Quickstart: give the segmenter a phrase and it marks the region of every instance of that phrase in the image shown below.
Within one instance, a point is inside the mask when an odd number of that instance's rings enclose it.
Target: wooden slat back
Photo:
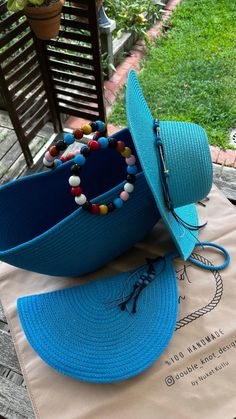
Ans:
[[[92,0],[77,1],[75,0],[72,7],[71,2],[66,2],[64,6],[61,21],[61,28],[59,36],[57,40],[52,40],[47,43],[48,58],[53,81],[55,86],[63,86],[63,102],[62,99],[61,89],[55,89],[60,111],[64,113],[66,108],[66,115],[70,114],[74,116],[85,118],[85,113],[90,120],[100,119],[105,120],[105,112],[103,96],[103,78],[101,66],[101,59],[98,28],[97,18],[96,1]],[[81,93],[88,93],[82,98]],[[90,106],[92,101],[94,107]],[[92,95],[90,98],[90,91]]]
[[[0,35],[0,47],[1,51],[0,58],[0,75],[1,91],[12,122],[15,130],[28,166],[32,165],[33,161],[29,146],[32,136],[28,134],[35,125],[40,130],[51,117],[47,96],[43,83],[42,73],[32,33],[27,20],[23,13],[12,13],[8,11],[6,6],[7,2],[5,0],[0,9],[1,15],[0,26],[1,30]],[[35,92],[39,93],[36,96]]]
[[[100,119],[105,120],[105,112],[103,94],[103,84],[96,0],[74,0],[73,4],[67,0],[62,10],[61,28],[58,37],[48,41],[39,41],[33,34],[26,18],[23,13],[12,13],[8,11],[6,6],[7,2],[4,0],[0,6],[0,81],[2,93],[4,99],[28,165],[32,165],[32,158],[29,148],[29,143],[32,139],[48,120],[52,119],[55,130],[62,129],[60,119],[60,113],[93,120]]]

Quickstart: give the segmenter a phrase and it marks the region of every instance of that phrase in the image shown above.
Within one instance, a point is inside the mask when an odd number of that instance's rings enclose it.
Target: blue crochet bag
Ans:
[[[94,271],[129,249],[136,242],[142,239],[153,227],[160,217],[155,201],[143,174],[129,130],[125,129],[112,136],[118,140],[123,140],[136,158],[138,171],[136,177],[135,190],[123,207],[104,216],[95,216],[85,211],[77,205],[71,195],[68,181],[73,161],[69,161],[54,170],[41,173],[22,178],[0,187],[0,217],[1,221],[0,238],[0,260],[24,269],[44,274],[59,276],[79,276]],[[105,149],[98,153],[91,153],[89,158],[81,173],[81,180],[88,199],[92,202],[112,202],[121,192],[125,182],[127,168],[119,154],[115,150]]]

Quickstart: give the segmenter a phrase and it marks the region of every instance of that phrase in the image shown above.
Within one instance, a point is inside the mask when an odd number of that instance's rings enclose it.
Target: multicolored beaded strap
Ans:
[[[69,160],[74,159],[74,163],[71,167],[71,175],[69,178],[69,183],[71,187],[71,193],[75,200],[75,202],[85,210],[93,214],[104,215],[122,207],[125,202],[129,199],[129,195],[133,192],[136,178],[137,169],[135,156],[131,154],[131,149],[125,146],[124,142],[111,137],[105,137],[106,125],[101,121],[96,121],[85,124],[80,128],[74,130],[72,134],[64,134],[64,140],[58,140],[45,154],[43,161],[44,165],[49,168],[55,168]],[[119,152],[125,159],[127,166],[127,181],[124,185],[123,190],[113,201],[107,204],[103,204],[91,203],[83,192],[81,185],[80,172],[81,168],[86,162],[87,157],[89,156],[91,152],[102,149],[111,148]],[[83,135],[92,134],[90,133],[95,132],[93,139],[89,141],[87,145],[82,146],[80,150],[75,151],[59,158],[58,157],[66,150],[68,146],[72,144],[77,140],[82,139]]]

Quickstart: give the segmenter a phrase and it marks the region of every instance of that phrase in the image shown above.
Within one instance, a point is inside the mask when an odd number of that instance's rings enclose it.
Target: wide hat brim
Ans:
[[[178,294],[176,276],[171,259],[167,257],[155,263],[155,278],[140,294],[137,301],[136,314],[132,313],[132,299],[128,304],[126,309],[122,311],[119,304],[123,296],[131,292],[136,281],[146,271],[146,267],[102,279],[79,286],[39,295],[25,297],[18,299],[18,314],[27,339],[39,356],[51,367],[63,374],[86,382],[113,382],[129,378],[138,374],[147,368],[157,359],[167,346],[175,329],[178,307]]]
[[[156,139],[154,131],[154,119],[146,102],[137,78],[134,71],[130,71],[127,82],[126,97],[126,111],[129,129],[146,179],[155,199],[159,211],[164,222],[172,237],[178,251],[181,257],[186,260],[190,255],[196,243],[198,235],[197,230],[189,230],[179,223],[168,208],[165,202],[161,177],[160,160],[156,144]],[[198,226],[198,216],[195,204],[190,204],[175,209],[176,214],[189,225]],[[161,133],[174,137],[176,135],[174,122],[163,122],[160,122]]]

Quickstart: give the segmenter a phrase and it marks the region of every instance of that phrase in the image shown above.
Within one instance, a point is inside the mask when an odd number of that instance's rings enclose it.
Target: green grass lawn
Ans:
[[[236,13],[236,0],[185,0],[178,6],[169,23],[169,30],[149,48],[147,56],[143,63],[139,78],[144,94],[154,116],[164,120],[192,121],[201,125],[206,129],[210,144],[217,145],[227,149],[229,138],[229,130],[236,127],[236,31],[235,27]],[[109,118],[109,122],[118,125],[126,125],[124,93],[115,106]]]

